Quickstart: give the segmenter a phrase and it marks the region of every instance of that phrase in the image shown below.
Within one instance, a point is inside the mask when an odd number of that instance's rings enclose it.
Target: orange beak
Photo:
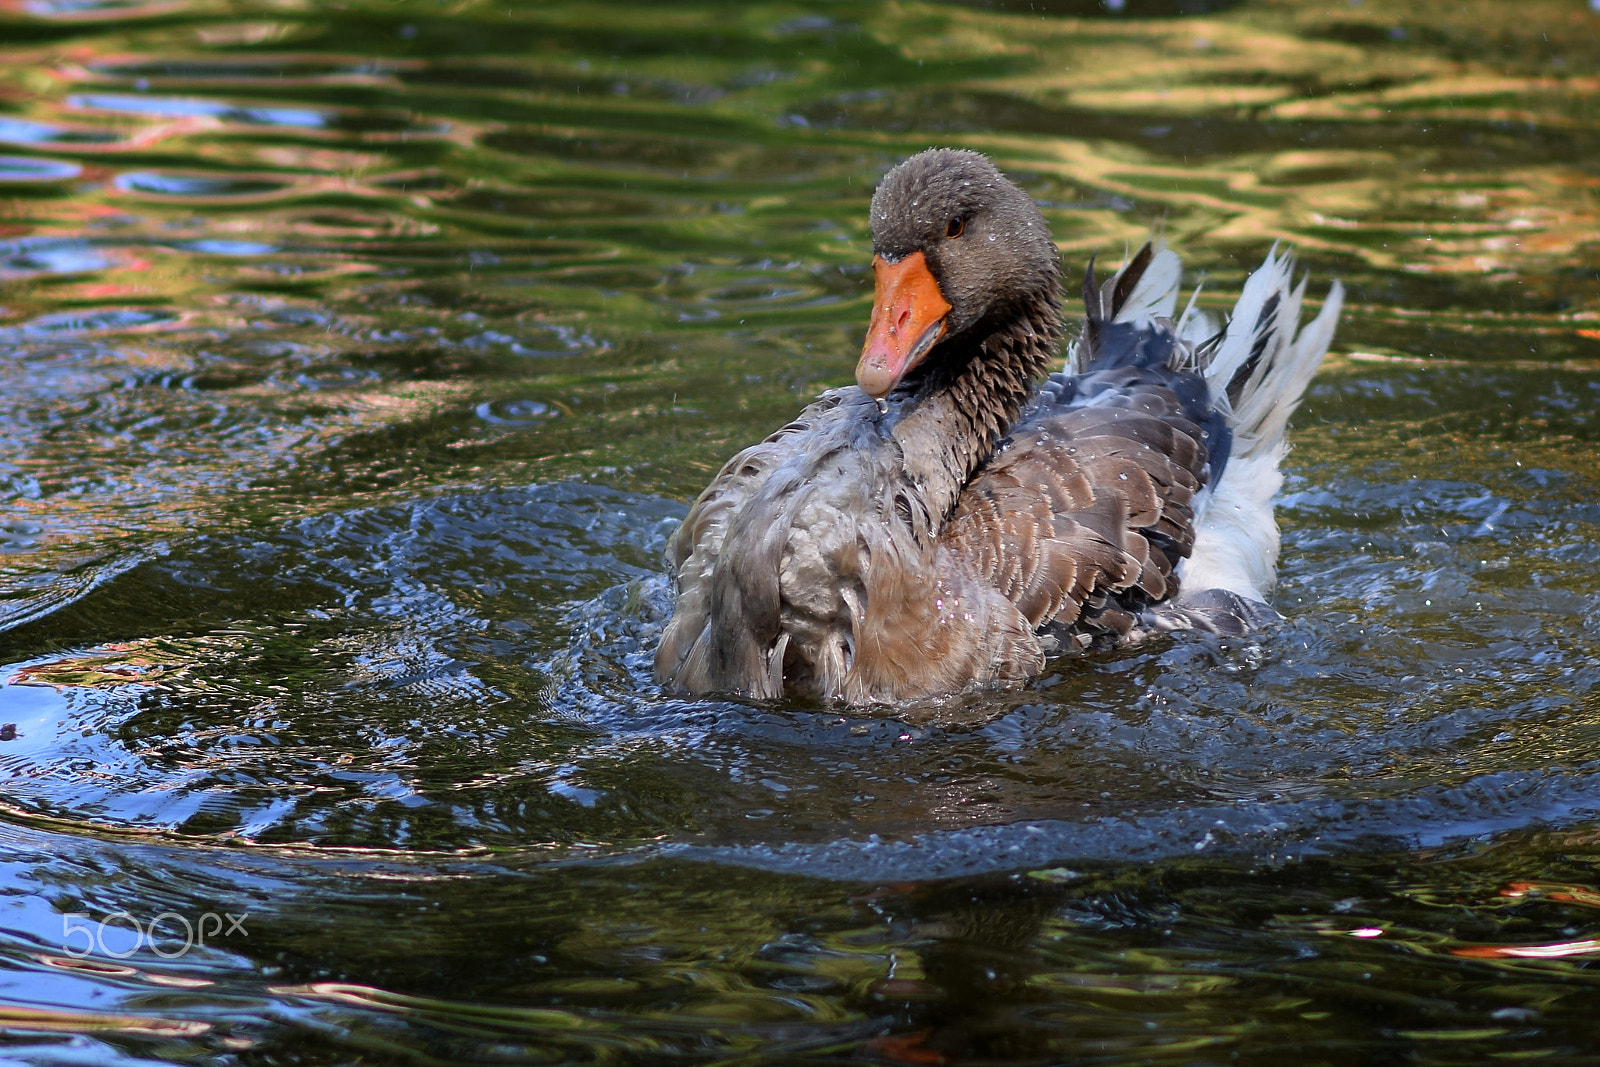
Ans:
[[[924,254],[918,250],[891,265],[879,255],[872,260],[875,273],[875,299],[869,330],[855,374],[859,387],[870,396],[880,399],[893,389],[947,332],[946,316],[952,310],[927,267]]]

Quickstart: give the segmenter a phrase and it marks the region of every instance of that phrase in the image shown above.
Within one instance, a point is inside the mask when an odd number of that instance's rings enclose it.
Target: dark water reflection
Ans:
[[[1580,3],[1002,2],[975,4],[308,5],[74,1],[0,5],[0,715],[0,1040],[10,1058],[51,1063],[591,1062],[1170,1063],[1590,1062],[1600,1040],[1588,1005],[1600,920],[1600,598],[1595,409],[1600,398],[1600,17]],[[1353,295],[1336,352],[1297,417],[1283,506],[1282,628],[1242,643],[1192,639],[1064,662],[1025,692],[963,698],[891,719],[662,697],[646,666],[665,609],[660,552],[688,501],[725,457],[849,374],[868,304],[864,201],[887,165],[932,142],[988,150],[1042,203],[1069,260],[1114,253],[1159,225],[1201,275],[1218,309],[1273,240],[1289,240],[1318,278],[1341,276]]]

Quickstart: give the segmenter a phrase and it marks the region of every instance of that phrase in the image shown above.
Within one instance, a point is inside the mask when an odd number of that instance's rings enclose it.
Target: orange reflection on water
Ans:
[[[133,1015],[27,1007],[0,1007],[0,1025],[9,1031],[57,1033],[69,1034],[106,1033],[132,1034],[161,1037],[197,1036],[212,1031],[211,1023]]]
[[[1600,953],[1600,938],[1573,941],[1513,946],[1471,946],[1449,950],[1451,955],[1463,958],[1486,959],[1551,959]],[[1557,883],[1527,882],[1512,882],[1499,892],[1500,896],[1510,898],[1546,899],[1551,901],[1600,908],[1600,891],[1589,887]]]
[[[1472,946],[1450,950],[1451,955],[1464,958],[1492,959],[1513,958],[1546,959],[1600,953],[1600,940],[1591,940],[1520,946]]]
[[[189,0],[159,0],[149,3],[116,3],[82,4],[55,2],[48,0],[0,0],[0,12],[18,21],[71,22],[86,22],[156,18],[199,8]]]
[[[1513,882],[1500,892],[1501,896],[1513,898],[1524,897],[1548,899],[1556,902],[1577,904],[1600,908],[1600,891],[1589,887],[1558,883],[1528,882]]]
[[[48,686],[57,689],[110,686],[131,684],[152,685],[173,666],[172,658],[138,652],[134,644],[112,643],[96,653],[61,657],[47,662],[30,664],[16,670],[6,684]]]

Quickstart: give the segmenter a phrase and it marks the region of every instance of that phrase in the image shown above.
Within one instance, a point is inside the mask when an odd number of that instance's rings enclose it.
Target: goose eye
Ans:
[[[965,222],[962,217],[957,216],[951,219],[947,225],[946,234],[947,238],[956,238],[961,236],[964,231]]]

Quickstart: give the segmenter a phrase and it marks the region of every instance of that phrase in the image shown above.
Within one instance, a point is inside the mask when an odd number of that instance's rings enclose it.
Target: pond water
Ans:
[[[4,0],[0,29],[0,1058],[50,1064],[755,1063],[1581,1063],[1600,1049],[1600,468],[1600,13],[1577,1],[1192,0],[634,4],[249,0]],[[896,718],[663,696],[647,670],[664,611],[664,541],[721,460],[851,374],[871,300],[865,202],[890,164],[932,143],[986,150],[1041,203],[1069,264],[1115,256],[1159,227],[1223,307],[1275,239],[1295,246],[1318,298],[1334,276],[1351,292],[1337,344],[1291,429],[1277,628],[1242,642],[1192,636],[1059,661],[1034,685]]]

